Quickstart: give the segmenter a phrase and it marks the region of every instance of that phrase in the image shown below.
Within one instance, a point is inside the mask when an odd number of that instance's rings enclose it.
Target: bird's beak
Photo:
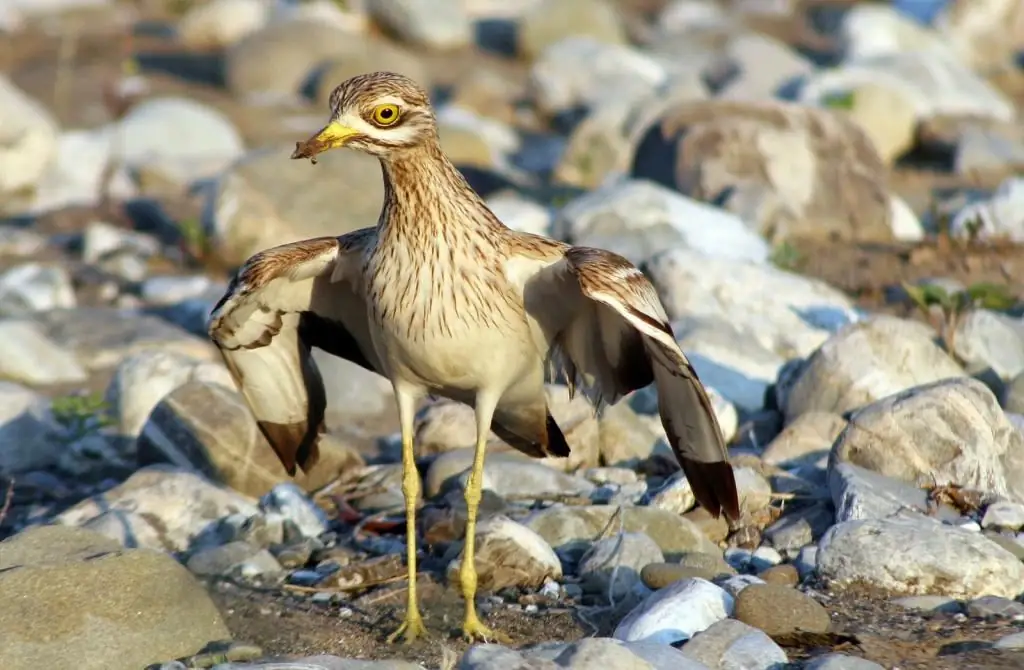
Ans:
[[[316,155],[335,148],[341,147],[359,132],[336,121],[332,120],[328,125],[304,142],[296,142],[296,148],[291,156],[292,159],[309,158],[315,165],[316,161]]]

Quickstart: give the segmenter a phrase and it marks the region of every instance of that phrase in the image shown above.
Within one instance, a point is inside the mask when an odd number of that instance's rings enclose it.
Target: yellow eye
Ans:
[[[372,113],[372,119],[375,124],[385,127],[395,124],[398,120],[400,115],[398,106],[393,104],[384,104],[376,106]]]

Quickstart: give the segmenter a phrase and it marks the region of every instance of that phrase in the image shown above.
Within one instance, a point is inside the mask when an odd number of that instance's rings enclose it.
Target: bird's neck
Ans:
[[[385,192],[384,207],[378,224],[381,238],[393,236],[429,240],[432,245],[438,236],[448,239],[454,235],[476,233],[485,237],[498,236],[505,227],[490,211],[462,174],[443,153],[438,143],[434,141],[381,160]]]

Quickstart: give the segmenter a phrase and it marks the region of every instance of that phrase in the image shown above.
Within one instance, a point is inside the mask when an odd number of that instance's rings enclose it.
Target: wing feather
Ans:
[[[209,332],[262,431],[289,474],[294,476],[297,466],[307,472],[317,463],[319,435],[323,432],[326,403],[324,384],[310,350],[314,346],[379,373],[381,369],[369,337],[366,305],[361,293],[360,260],[363,252],[374,240],[375,230],[366,228],[340,237],[323,237],[282,245],[254,254],[240,269],[210,316]]]
[[[731,519],[739,518],[738,496],[726,446],[708,395],[692,366],[678,346],[656,291],[640,270],[616,253],[584,247],[561,247],[558,257],[536,262],[524,273],[521,267],[512,272],[528,275],[523,281],[524,300],[529,311],[538,324],[554,358],[563,362],[561,368],[569,383],[583,391],[598,408],[605,403],[611,404],[635,390],[655,382],[659,401],[659,412],[670,444],[700,504],[716,517],[723,512]]]

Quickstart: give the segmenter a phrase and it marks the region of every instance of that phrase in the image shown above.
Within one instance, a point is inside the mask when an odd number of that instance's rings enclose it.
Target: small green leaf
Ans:
[[[979,282],[968,287],[967,292],[972,302],[985,309],[997,311],[1004,311],[1013,308],[1017,303],[1016,298],[1011,294],[1006,286],[989,282]]]
[[[856,101],[856,95],[854,91],[845,91],[826,94],[821,101],[822,106],[831,109],[849,110],[853,108]]]
[[[910,298],[922,311],[927,312],[931,306],[936,305],[947,307],[951,304],[948,292],[940,286],[933,284],[914,285],[903,281],[902,286]]]

